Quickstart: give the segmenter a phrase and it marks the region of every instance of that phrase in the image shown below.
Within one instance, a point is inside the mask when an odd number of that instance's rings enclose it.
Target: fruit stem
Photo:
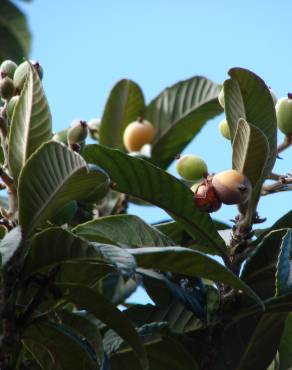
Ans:
[[[292,134],[288,135],[286,135],[284,139],[283,143],[282,143],[278,146],[277,151],[278,154],[288,148],[292,145]],[[292,97],[292,94],[291,95]]]

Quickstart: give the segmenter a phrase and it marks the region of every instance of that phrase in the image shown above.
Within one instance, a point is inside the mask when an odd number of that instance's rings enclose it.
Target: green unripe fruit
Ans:
[[[283,132],[286,135],[292,135],[292,94],[288,94],[288,97],[284,97],[278,100],[278,101],[275,108],[276,108],[277,123],[278,127],[282,133]]]
[[[101,120],[97,118],[94,118],[89,121],[88,122],[89,133],[91,138],[95,140],[99,140],[99,133],[101,122]]]
[[[225,106],[224,90],[223,86],[218,96],[218,100],[222,108],[226,107]]]
[[[53,135],[52,140],[56,141],[61,142],[67,145],[67,139],[68,129],[64,129],[58,132]]]
[[[178,161],[176,165],[176,169],[180,176],[185,179],[191,181],[195,181],[200,179],[204,177],[208,174],[208,169],[206,164],[204,160],[197,156],[189,154],[190,155],[185,155],[181,157]]]
[[[23,87],[30,69],[30,65],[34,67],[37,72],[41,80],[43,76],[43,70],[41,66],[38,62],[32,61],[28,62],[27,60],[19,65],[15,71],[14,76],[14,82],[15,86],[18,91],[21,91]]]
[[[12,79],[13,79],[14,74],[17,67],[17,64],[10,60],[7,60],[3,61],[0,67],[0,77],[3,78],[7,76]]]
[[[227,121],[225,117],[219,124],[219,128],[220,132],[225,138],[229,140],[231,139],[229,126]]]
[[[0,94],[1,98],[5,100],[9,100],[14,96],[15,92],[15,86],[12,79],[8,77],[6,77],[1,80],[0,81]]]
[[[74,120],[71,124],[71,126],[68,131],[67,136],[68,144],[71,145],[78,144],[84,141],[85,141],[86,138],[88,134],[88,126],[86,122],[81,120]]]
[[[9,119],[11,120],[12,118],[15,107],[19,99],[19,96],[17,95],[15,96],[13,96],[9,101],[7,107],[7,114]]]

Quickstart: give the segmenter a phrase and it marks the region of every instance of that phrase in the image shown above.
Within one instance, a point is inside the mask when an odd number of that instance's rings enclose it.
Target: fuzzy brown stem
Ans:
[[[291,146],[292,144],[292,134],[288,135],[286,135],[284,140],[283,143],[282,143],[278,146],[277,151],[278,155],[280,153]]]
[[[6,185],[8,196],[9,209],[8,213],[9,217],[13,218],[18,209],[17,190],[14,181],[7,173],[2,166],[1,168],[0,166],[0,176],[4,184]]]
[[[283,177],[274,183],[270,185],[263,185],[261,193],[261,195],[267,195],[272,194],[278,192],[288,191],[292,190],[292,177]]]

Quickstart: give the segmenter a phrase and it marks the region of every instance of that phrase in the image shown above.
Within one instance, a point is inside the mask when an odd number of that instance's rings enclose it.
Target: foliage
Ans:
[[[0,127],[3,156],[0,175],[8,194],[1,199],[1,311],[0,367],[7,370],[26,369],[71,369],[216,370],[245,370],[288,369],[292,367],[291,342],[291,318],[292,300],[291,267],[292,229],[291,212],[283,216],[270,228],[253,237],[252,226],[261,221],[256,212],[261,195],[288,189],[292,179],[278,177],[274,187],[266,187],[265,180],[270,177],[277,155],[277,127],[274,104],[267,86],[257,75],[245,69],[235,67],[229,71],[230,78],[224,82],[225,113],[230,127],[233,167],[249,177],[254,191],[247,203],[238,205],[239,213],[232,228],[198,209],[188,183],[169,174],[166,168],[209,120],[223,111],[218,101],[220,86],[204,77],[196,76],[167,88],[147,105],[144,100],[142,89],[133,81],[122,79],[112,89],[99,126],[88,128],[96,142],[90,144],[76,138],[76,142],[67,142],[66,135],[59,139],[53,136],[50,111],[39,75],[31,64],[26,80],[11,118],[7,118],[7,100],[0,111]],[[139,114],[154,124],[156,134],[154,141],[137,153],[128,153],[123,144],[123,131]],[[127,204],[132,201],[160,207],[169,214],[169,221],[151,226],[139,217],[127,214]],[[127,299],[141,285],[152,299],[153,304],[129,304]]]

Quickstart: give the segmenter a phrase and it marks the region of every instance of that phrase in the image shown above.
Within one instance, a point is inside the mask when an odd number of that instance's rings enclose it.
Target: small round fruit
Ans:
[[[33,61],[28,62],[27,60],[19,65],[15,71],[14,76],[14,83],[18,91],[21,91],[23,87],[30,69],[30,65],[34,67],[38,74],[41,80],[43,76],[43,70],[39,62]]]
[[[12,79],[8,77],[6,77],[0,80],[0,94],[1,98],[5,100],[9,100],[14,96],[15,92],[15,86]]]
[[[79,120],[75,120],[71,123],[71,127],[68,130],[67,136],[68,144],[71,145],[75,144],[79,144],[85,140],[88,134],[88,126],[86,122],[87,121]]]
[[[17,67],[17,64],[10,60],[7,60],[3,61],[0,67],[0,77],[3,78],[7,76],[12,79],[13,79],[14,73]]]
[[[68,128],[66,129],[61,130],[53,135],[52,140],[56,141],[61,142],[67,145],[68,141],[67,140]]]
[[[229,126],[227,121],[225,117],[219,124],[219,128],[220,132],[225,138],[229,140],[231,139]]]
[[[123,141],[124,145],[128,152],[139,151],[146,144],[151,143],[154,138],[155,134],[155,130],[153,125],[148,121],[140,119],[129,124],[128,125],[123,134]]]
[[[205,181],[200,184],[195,184],[196,187],[192,188],[194,192],[194,201],[196,206],[202,211],[211,213],[216,211],[220,209],[222,203],[218,198],[214,188],[209,180],[203,180]]]
[[[180,176],[185,179],[191,181],[195,181],[207,176],[208,172],[207,164],[206,164],[204,160],[197,156],[190,154],[182,156],[179,160],[178,160],[176,165],[176,169]]]
[[[228,170],[219,173],[213,176],[212,180],[212,184],[219,199],[225,204],[240,204],[246,202],[250,197],[252,191],[252,187],[250,182],[248,178],[243,174],[235,170]]]
[[[224,93],[224,89],[223,86],[218,96],[218,99],[221,106],[223,109],[225,106],[225,102]]]
[[[284,97],[278,100],[278,101],[275,108],[276,109],[277,123],[278,127],[282,133],[283,132],[286,135],[291,135],[292,133],[292,94],[288,93],[288,97]]]
[[[88,122],[89,133],[91,138],[95,140],[99,140],[99,133],[101,122],[101,120],[97,118],[94,118],[89,121]]]
[[[17,95],[15,96],[13,96],[9,101],[7,107],[7,114],[9,119],[11,120],[12,118],[15,107],[19,99],[19,96]]]

